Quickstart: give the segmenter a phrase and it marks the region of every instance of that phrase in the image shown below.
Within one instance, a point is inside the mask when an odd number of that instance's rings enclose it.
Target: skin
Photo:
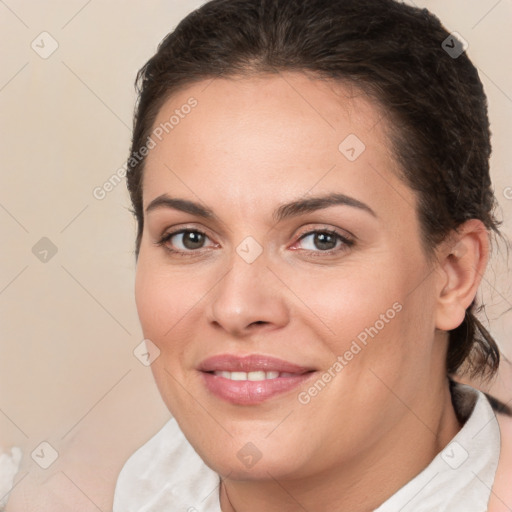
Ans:
[[[424,468],[460,429],[451,402],[445,370],[447,330],[459,325],[476,292],[488,255],[487,234],[481,222],[470,220],[429,258],[422,243],[414,193],[400,178],[386,134],[389,128],[377,106],[344,86],[312,79],[301,73],[286,73],[199,82],[173,94],[159,112],[155,126],[165,121],[193,95],[199,105],[148,153],[143,184],[144,209],[161,194],[197,202],[215,213],[213,220],[162,206],[146,213],[136,275],[136,302],[144,335],[162,351],[151,367],[165,403],[202,459],[223,477],[220,493],[222,512],[295,511],[300,507],[317,512],[332,510],[366,511],[377,507]],[[313,383],[351,346],[357,335],[372,325],[397,302],[402,310],[305,406],[296,397],[312,383],[254,406],[233,405],[206,390],[198,366],[206,357],[224,353],[268,355],[316,369]],[[352,197],[372,208],[375,216],[358,207],[338,205],[275,222],[271,215],[282,203],[335,192]],[[304,234],[327,229],[352,234],[352,246],[337,242],[335,252],[329,256],[314,244],[314,235],[301,239]],[[201,249],[187,249],[179,235],[162,245],[156,244],[164,234],[181,228],[198,229],[208,235]],[[355,161],[349,161],[337,148],[348,134],[355,134],[367,147]],[[250,265],[235,250],[250,235],[263,247],[263,253]],[[250,469],[241,463],[236,453],[249,442],[256,446],[262,458]],[[170,252],[169,248],[189,252],[186,257]]]

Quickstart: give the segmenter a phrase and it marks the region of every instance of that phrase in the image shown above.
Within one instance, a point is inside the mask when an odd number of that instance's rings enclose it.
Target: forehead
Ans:
[[[387,184],[386,196],[398,188],[414,202],[410,192],[396,176],[396,165],[386,133],[386,121],[381,109],[353,87],[310,78],[301,73],[284,73],[238,78],[205,80],[194,84],[172,95],[160,110],[153,127],[155,145],[147,157],[143,191],[144,205],[164,192],[208,199],[223,198],[223,204],[251,210],[259,208],[267,202],[281,202],[307,193],[337,191],[362,196],[381,195]]]

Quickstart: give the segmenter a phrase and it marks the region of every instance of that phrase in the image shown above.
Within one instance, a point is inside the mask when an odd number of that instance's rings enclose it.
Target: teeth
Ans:
[[[266,377],[266,373],[263,371],[255,371],[251,372],[246,373],[246,379],[243,380],[258,381],[264,380],[268,377]]]
[[[290,377],[295,375],[290,373],[281,373],[277,371],[270,371],[266,372],[262,371],[242,372],[215,371],[214,374],[215,375],[228,379],[236,381],[259,381],[273,379],[277,378],[281,376],[286,377]]]

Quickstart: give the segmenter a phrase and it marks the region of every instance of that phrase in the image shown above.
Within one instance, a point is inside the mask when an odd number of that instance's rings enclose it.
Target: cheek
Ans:
[[[137,309],[144,334],[149,338],[161,339],[171,334],[175,326],[179,323],[201,298],[201,292],[198,288],[198,281],[185,272],[174,272],[168,267],[150,257],[146,257],[142,249],[137,266],[135,285],[135,296]]]
[[[135,297],[138,314],[144,338],[148,339],[158,347],[160,354],[151,364],[152,373],[163,400],[173,415],[177,412],[189,409],[190,405],[182,395],[180,383],[186,383],[186,370],[190,366],[187,362],[187,352],[190,336],[190,320],[195,313],[195,307],[203,294],[197,289],[196,280],[184,277],[177,273],[172,273],[168,267],[145,256],[141,250],[137,266],[135,285]]]
[[[338,341],[340,346],[335,348],[342,349],[346,340],[356,338],[361,332],[377,323],[380,327],[382,322],[381,317],[392,319],[396,317],[396,310],[404,296],[405,285],[395,276],[390,272],[376,272],[370,268],[352,266],[348,265],[336,271],[332,269],[324,273],[314,272],[297,272],[290,286],[309,310],[315,313],[317,324],[320,320],[330,338]]]
[[[144,337],[152,341],[159,349],[162,355],[152,365],[153,372],[158,381],[157,375],[165,371],[163,365],[165,361],[165,368],[173,373],[182,373],[181,368],[186,365],[186,352],[191,333],[191,325],[197,325],[195,317],[198,313],[198,309],[207,290],[198,279],[185,272],[177,272],[157,262],[153,262],[141,256],[138,261],[135,285],[135,297],[138,314]]]
[[[350,373],[360,371],[364,367],[376,365],[397,368],[415,358],[419,363],[427,355],[434,335],[435,317],[434,284],[425,265],[419,260],[408,269],[407,262],[402,263],[397,259],[377,263],[375,257],[374,264],[346,266],[335,272],[308,274],[297,272],[289,285],[303,301],[312,315],[305,310],[303,318],[311,318],[311,327],[322,337],[325,348],[331,353],[331,357],[347,354],[347,360],[357,360],[356,364],[352,363]]]

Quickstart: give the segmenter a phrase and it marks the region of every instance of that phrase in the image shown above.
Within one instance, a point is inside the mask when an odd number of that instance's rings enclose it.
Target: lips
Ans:
[[[273,357],[256,354],[245,356],[239,356],[228,354],[216,355],[205,360],[200,364],[199,369],[205,372],[224,371],[233,372],[272,371],[283,372],[295,374],[301,374],[313,370],[313,368],[304,367]]]
[[[205,385],[208,391],[229,402],[240,405],[250,405],[257,404],[292,390],[311,377],[315,370],[311,368],[300,366],[290,362],[267,356],[255,354],[243,357],[229,354],[223,354],[205,359],[199,367]]]

